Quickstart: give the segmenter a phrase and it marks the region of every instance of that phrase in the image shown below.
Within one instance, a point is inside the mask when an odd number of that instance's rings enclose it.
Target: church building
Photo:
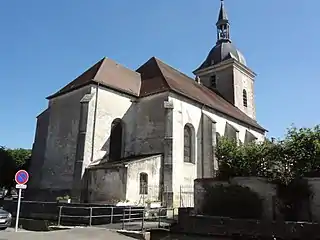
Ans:
[[[181,202],[180,186],[192,186],[195,178],[209,178],[214,176],[218,166],[215,156],[215,147],[220,136],[226,136],[242,143],[264,140],[266,131],[256,120],[256,111],[254,89],[255,74],[247,65],[244,57],[230,40],[230,24],[222,1],[216,25],[217,31],[217,42],[201,65],[193,71],[195,77],[191,78],[153,56],[136,70],[131,70],[107,58],[103,58],[74,80],[55,93],[48,97],[48,107],[38,116],[30,170],[30,196],[35,199],[52,200],[59,196],[70,195],[74,202],[109,203],[127,200],[136,204],[141,203],[141,199],[152,201],[160,201],[167,206],[178,206]]]

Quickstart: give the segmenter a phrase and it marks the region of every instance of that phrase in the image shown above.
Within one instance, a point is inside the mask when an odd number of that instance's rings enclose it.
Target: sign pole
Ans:
[[[28,182],[29,178],[29,174],[27,171],[23,170],[19,170],[15,175],[15,179],[16,183],[17,183],[16,188],[19,189],[18,197],[18,201],[16,214],[15,231],[16,233],[18,230],[19,219],[21,202],[22,193],[22,189],[26,189],[27,187],[26,183]]]
[[[18,231],[18,227],[19,219],[20,212],[21,198],[22,189],[20,188],[19,187],[18,200],[17,209],[16,216],[15,231],[16,232]]]

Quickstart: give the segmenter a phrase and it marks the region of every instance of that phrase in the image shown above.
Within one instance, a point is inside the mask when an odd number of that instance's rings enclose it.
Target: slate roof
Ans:
[[[176,93],[197,102],[249,125],[263,131],[267,131],[255,121],[232,104],[227,101],[217,93],[202,85],[186,75],[168,65],[155,57],[153,57],[135,71],[133,71],[118,64],[112,60],[107,58],[102,59],[77,78],[54,94],[47,98],[50,99],[89,84],[95,84],[99,83],[104,86],[137,97],[143,97],[154,94],[169,91]]]

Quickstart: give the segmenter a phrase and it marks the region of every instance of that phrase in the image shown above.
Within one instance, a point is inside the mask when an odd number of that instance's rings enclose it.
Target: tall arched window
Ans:
[[[123,133],[123,124],[121,119],[116,119],[112,122],[111,126],[110,143],[109,155],[110,161],[120,160],[122,153]]]
[[[193,131],[192,126],[188,124],[186,124],[184,128],[184,162],[194,163],[194,154],[193,147],[194,149]]]
[[[144,194],[144,195],[148,194],[148,174],[146,173],[140,173],[140,191],[139,189],[140,194]]]
[[[248,104],[247,99],[247,93],[245,89],[243,89],[243,103],[244,107],[247,107]]]

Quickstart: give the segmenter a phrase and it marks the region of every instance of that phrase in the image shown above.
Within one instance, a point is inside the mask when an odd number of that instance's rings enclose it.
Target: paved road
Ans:
[[[76,228],[68,230],[63,230],[47,232],[33,232],[22,230],[17,233],[14,232],[12,228],[4,231],[0,231],[0,240],[33,240],[37,239],[50,240],[54,240],[58,239],[62,240],[75,240],[73,239],[82,240],[104,240],[108,239],[113,240],[132,240],[132,238],[126,237],[115,232],[110,230],[98,228]]]

